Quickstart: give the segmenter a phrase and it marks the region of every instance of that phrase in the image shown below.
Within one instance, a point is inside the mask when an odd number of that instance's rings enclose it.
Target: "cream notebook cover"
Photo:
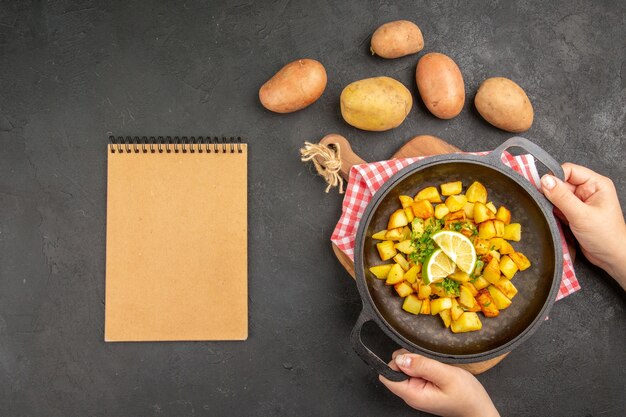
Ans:
[[[247,145],[240,143],[219,143],[203,138],[164,140],[148,143],[137,139],[132,143],[119,138],[108,145],[105,324],[105,341],[246,340],[248,332],[247,289]]]

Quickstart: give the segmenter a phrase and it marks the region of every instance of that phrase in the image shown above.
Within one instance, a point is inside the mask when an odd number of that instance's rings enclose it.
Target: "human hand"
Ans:
[[[380,376],[380,380],[389,390],[402,399],[410,406],[419,410],[447,417],[490,417],[499,415],[489,396],[479,381],[471,374],[463,369],[441,363],[437,361],[415,354],[411,354],[403,348],[393,353],[393,358],[389,365],[392,369],[401,371],[410,376],[409,380],[394,382]]]
[[[584,167],[569,163],[562,164],[564,172],[565,182],[551,175],[544,175],[541,180],[542,190],[544,194],[557,208],[568,223],[570,228],[580,245],[582,252],[589,261],[605,270],[618,281],[621,286],[626,289],[626,250],[623,245],[626,240],[626,225],[614,185],[610,179]]]

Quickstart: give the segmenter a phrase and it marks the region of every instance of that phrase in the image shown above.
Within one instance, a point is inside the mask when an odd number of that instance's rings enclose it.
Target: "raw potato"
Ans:
[[[412,107],[412,97],[410,92],[403,84],[396,80],[388,77],[375,77],[357,81],[350,84],[342,91],[340,98],[341,113],[345,121],[349,124],[360,129],[371,131],[385,131],[399,126],[405,119]]]
[[[281,69],[260,88],[259,93],[259,98],[263,106],[269,110],[279,113],[288,113],[303,109],[311,104],[321,97],[325,89],[327,82],[327,76],[324,66],[316,60],[308,59],[301,59],[293,62],[286,65]]]
[[[485,120],[494,126],[506,131],[519,133],[527,130],[532,126],[534,114],[532,105],[526,94],[522,88],[514,82],[506,78],[500,77],[494,77],[484,81],[479,88],[475,98],[475,105],[477,110]]]
[[[461,111],[463,107],[465,99],[465,91],[463,78],[459,68],[453,60],[447,56],[439,53],[430,53],[423,56],[418,62],[416,69],[416,80],[418,89],[421,97],[430,112],[437,117],[444,119],[450,119],[458,115]]]
[[[404,20],[400,20],[384,24],[377,29],[372,36],[371,43],[371,53],[384,58],[396,58],[416,53],[422,50],[424,46],[424,42],[422,33],[418,26],[412,22]]]

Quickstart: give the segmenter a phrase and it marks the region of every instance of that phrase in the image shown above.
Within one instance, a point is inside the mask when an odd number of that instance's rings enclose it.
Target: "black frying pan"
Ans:
[[[380,374],[391,380],[399,381],[408,378],[405,374],[395,371],[363,344],[360,331],[366,322],[373,321],[395,342],[406,349],[448,363],[470,363],[488,360],[510,351],[530,337],[546,317],[555,300],[562,274],[562,249],[557,225],[552,213],[553,206],[523,177],[502,163],[501,155],[508,148],[519,147],[530,153],[562,180],[564,174],[559,164],[545,151],[527,139],[515,137],[508,140],[487,156],[460,154],[438,155],[415,163],[399,171],[380,188],[369,203],[360,221],[355,244],[355,268],[357,285],[363,304],[363,309],[352,332],[351,341],[354,349],[364,361]],[[480,181],[488,190],[490,200],[511,210],[513,221],[522,223],[522,241],[514,244],[515,249],[522,252],[532,261],[532,267],[512,278],[519,291],[511,306],[492,319],[480,317],[483,325],[481,331],[455,334],[444,327],[439,316],[410,315],[401,309],[402,299],[396,295],[394,289],[375,277],[368,268],[381,263],[372,234],[386,228],[390,214],[399,207],[398,195],[413,195],[426,186],[436,186],[454,180],[462,180],[465,188],[474,181]]]

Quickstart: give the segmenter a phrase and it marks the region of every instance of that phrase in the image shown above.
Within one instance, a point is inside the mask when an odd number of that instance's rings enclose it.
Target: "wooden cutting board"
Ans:
[[[403,158],[423,156],[428,156],[460,152],[460,150],[452,145],[436,137],[427,135],[421,135],[413,138],[401,147],[391,158]],[[341,165],[340,174],[346,181],[348,180],[350,168],[355,165],[367,163],[353,152],[348,140],[342,136],[337,134],[330,134],[323,138],[319,143],[327,146],[332,145],[340,149],[340,153]],[[454,365],[464,369],[475,375],[482,373],[493,367],[508,355],[508,352],[500,356],[486,361],[471,363]],[[346,255],[332,242],[333,250],[338,260],[350,275],[355,278],[354,262]]]

